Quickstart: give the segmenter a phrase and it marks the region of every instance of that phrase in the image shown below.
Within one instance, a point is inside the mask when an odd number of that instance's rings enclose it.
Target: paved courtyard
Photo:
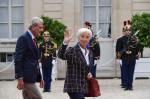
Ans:
[[[88,99],[150,99],[150,79],[138,79],[134,80],[134,82],[133,86],[134,90],[132,91],[124,91],[124,90],[120,88],[120,79],[98,79],[98,81],[100,85],[101,94],[103,94],[99,97],[93,98],[85,98]],[[17,85],[17,81],[15,80],[11,81],[0,81],[0,99],[22,99],[22,95],[21,91],[17,90],[16,85]],[[42,89],[39,88],[40,92],[41,91],[43,98],[44,99],[69,99],[68,95],[65,93],[63,93],[63,90],[64,80],[57,80],[52,82],[52,92],[50,93],[44,93],[43,94]],[[38,82],[37,85],[38,86],[39,86]]]

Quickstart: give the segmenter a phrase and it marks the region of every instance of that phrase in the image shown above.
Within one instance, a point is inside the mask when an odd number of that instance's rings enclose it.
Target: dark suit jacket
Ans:
[[[16,79],[21,78],[23,78],[24,82],[33,83],[35,83],[37,78],[37,73],[38,57],[38,50],[33,41],[29,33],[28,34],[28,30],[27,32],[20,36],[17,41],[15,55],[15,75]]]
[[[64,60],[67,60],[67,68],[65,82],[64,88],[64,92],[73,93],[81,93],[85,94],[88,93],[87,76],[87,75],[89,72],[93,64],[93,55],[91,51],[89,51],[89,66],[88,66],[81,50],[79,46],[77,44],[75,47],[71,47],[66,50],[67,45],[64,45],[62,44],[58,52],[58,57]]]

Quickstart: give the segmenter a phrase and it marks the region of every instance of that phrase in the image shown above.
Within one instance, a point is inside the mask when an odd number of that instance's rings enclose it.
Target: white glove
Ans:
[[[55,65],[56,61],[57,60],[53,60],[52,62],[53,66]]]
[[[97,60],[94,60],[94,67],[97,63]]]
[[[43,77],[42,66],[41,62],[40,61],[39,66],[40,72],[43,79]]]
[[[120,58],[119,63],[122,67],[122,60]]]
[[[39,65],[41,68],[42,65],[40,61]]]
[[[136,63],[135,64],[139,63],[138,62],[137,58],[136,60]]]

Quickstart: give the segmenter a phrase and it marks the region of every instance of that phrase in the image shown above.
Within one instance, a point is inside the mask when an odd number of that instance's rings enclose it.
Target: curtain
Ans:
[[[95,32],[99,32],[95,30],[100,30],[100,29],[102,30],[102,34],[101,37],[106,38],[111,37],[111,0],[83,0],[83,22],[86,22],[87,21],[91,23],[92,24],[92,28],[95,34],[97,33]],[[98,16],[95,15],[99,14],[98,15]],[[97,19],[98,21],[98,22],[96,21]],[[98,26],[95,25],[98,24]],[[85,26],[84,24],[83,26]]]
[[[21,34],[23,33],[24,27],[23,23],[24,17],[24,9],[23,11],[24,0],[12,0],[11,3],[11,7],[12,5],[11,10],[11,15],[12,29],[12,38],[18,38],[20,35]]]
[[[11,0],[11,5],[18,5],[23,6],[24,4],[24,0]]]
[[[24,0],[0,0],[0,31],[1,29],[0,34],[0,38],[1,38],[4,39],[2,38],[9,39],[18,38],[20,34],[24,32],[24,9],[23,11]],[[10,38],[10,33],[13,36],[11,37]],[[10,12],[11,14],[11,15],[9,14]],[[10,6],[10,10],[9,8]],[[10,19],[12,20],[9,20]],[[11,27],[13,28],[10,28]],[[9,30],[10,29],[12,30]]]
[[[11,12],[12,16],[11,18],[12,22],[19,22],[23,23],[23,12],[24,12],[22,7],[12,7],[12,14]]]
[[[96,33],[96,0],[83,0],[83,22],[86,22],[87,21],[91,23],[92,27],[91,27],[94,33]],[[83,26],[85,27],[85,23]]]
[[[83,0],[83,5],[96,5],[96,0]]]
[[[18,24],[12,24],[12,38],[18,38],[23,32],[24,27],[23,29],[24,25],[22,24],[16,23]]]
[[[100,7],[99,10],[99,29],[103,30],[102,31],[102,35],[100,35],[104,38],[107,38],[109,34],[109,30],[111,21],[111,11],[110,7]]]
[[[0,24],[0,38],[8,38],[9,36],[8,31],[9,33],[8,28],[8,24]]]
[[[111,33],[110,35],[111,31],[111,24],[110,26],[111,22],[111,0],[99,0],[99,29],[103,30],[102,31],[102,35],[100,35],[104,38],[106,38],[111,37]]]
[[[9,37],[8,32],[8,0],[0,0],[0,38],[8,38]]]
[[[96,7],[84,7],[84,16],[83,20],[84,22],[87,21],[91,23],[95,23],[96,21]]]

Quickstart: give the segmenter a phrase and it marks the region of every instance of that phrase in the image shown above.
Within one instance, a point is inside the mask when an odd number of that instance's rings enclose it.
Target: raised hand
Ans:
[[[69,30],[70,29],[66,29],[66,32],[64,34],[64,43],[68,44],[74,35],[75,34],[71,35],[72,32],[71,29]]]

